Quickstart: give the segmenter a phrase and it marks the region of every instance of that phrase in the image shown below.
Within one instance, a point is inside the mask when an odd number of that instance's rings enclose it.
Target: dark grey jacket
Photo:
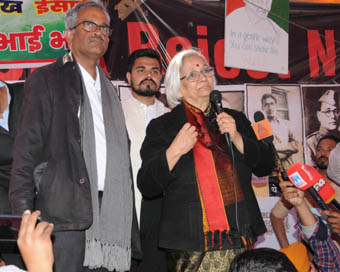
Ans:
[[[69,60],[60,57],[55,63],[40,68],[30,75],[25,84],[25,95],[14,145],[13,164],[9,195],[13,213],[20,214],[27,209],[37,209],[41,211],[42,217],[45,221],[53,222],[55,231],[74,230],[85,230],[92,224],[92,208],[90,184],[81,147],[81,139],[78,112],[82,98],[82,81],[75,62]],[[33,173],[36,167],[47,162],[47,166],[41,177],[38,192],[33,179]],[[139,252],[139,236],[136,216],[134,216],[132,231],[132,240],[136,242],[135,252]]]

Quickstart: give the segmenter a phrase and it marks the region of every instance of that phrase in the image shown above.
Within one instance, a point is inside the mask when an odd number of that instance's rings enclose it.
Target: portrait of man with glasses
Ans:
[[[306,125],[306,145],[305,147],[306,163],[310,165],[315,166],[315,157],[316,147],[319,140],[324,136],[329,135],[340,136],[339,129],[339,90],[333,87],[328,89],[322,88],[323,89],[318,88],[318,90],[314,87],[304,88],[304,93],[305,97],[304,102],[305,107]],[[313,102],[313,96],[315,100]]]

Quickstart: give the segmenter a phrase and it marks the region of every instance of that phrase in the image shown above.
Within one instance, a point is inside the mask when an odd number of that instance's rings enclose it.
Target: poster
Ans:
[[[289,0],[284,0],[277,1],[273,0],[246,0],[242,1],[238,0],[226,0],[225,39],[224,66],[275,73],[288,74],[288,28]]]
[[[1,13],[0,20],[0,68],[31,67],[40,66],[53,61],[58,57],[64,54],[67,48],[66,41],[63,36],[64,26],[64,15],[66,11],[74,6],[80,0],[27,0],[23,1],[13,0],[4,0],[0,2],[0,9]]]

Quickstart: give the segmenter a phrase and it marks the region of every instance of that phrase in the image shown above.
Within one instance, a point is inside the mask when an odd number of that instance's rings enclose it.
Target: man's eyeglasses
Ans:
[[[69,29],[72,30],[76,28],[80,25],[83,25],[84,30],[88,31],[89,32],[95,32],[99,26],[99,28],[101,33],[105,35],[109,36],[112,34],[112,30],[110,26],[104,25],[99,25],[94,22],[85,20],[79,23],[71,28]]]
[[[193,71],[191,72],[187,75],[180,78],[180,80],[182,80],[186,78],[188,81],[193,82],[198,81],[200,77],[200,73],[201,74],[205,76],[210,77],[214,76],[214,68],[212,67],[208,67],[199,72],[197,71]]]
[[[334,116],[339,116],[339,112],[340,113],[338,109],[334,109],[334,110],[321,111],[321,113],[325,114],[327,117],[331,117],[331,115],[333,112]]]

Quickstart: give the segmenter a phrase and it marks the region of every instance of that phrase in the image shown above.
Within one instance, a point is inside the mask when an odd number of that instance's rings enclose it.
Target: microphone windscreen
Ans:
[[[254,114],[254,121],[257,122],[264,120],[265,118],[264,114],[260,111],[256,111]]]
[[[210,94],[210,102],[213,103],[220,102],[222,99],[221,93],[217,90],[213,90]]]
[[[290,180],[294,185],[296,187],[304,191],[314,185],[313,178],[311,174],[302,167],[304,166],[300,163],[295,163],[287,170],[287,174]]]
[[[305,164],[304,166],[310,173],[313,177],[314,182],[315,180],[315,184],[313,184],[313,186],[324,201],[328,204],[336,197],[337,193],[334,189],[324,178],[314,167]]]
[[[332,187],[323,177],[316,169],[309,165],[303,165],[299,163],[296,163],[287,170],[287,174],[291,182],[298,188],[304,191],[313,186],[313,187],[320,196],[324,202],[329,203],[334,199],[336,195],[336,191]]]
[[[268,120],[266,119],[262,120],[255,123],[251,125],[256,136],[258,140],[266,139],[274,135]],[[274,139],[270,139],[271,141]]]

